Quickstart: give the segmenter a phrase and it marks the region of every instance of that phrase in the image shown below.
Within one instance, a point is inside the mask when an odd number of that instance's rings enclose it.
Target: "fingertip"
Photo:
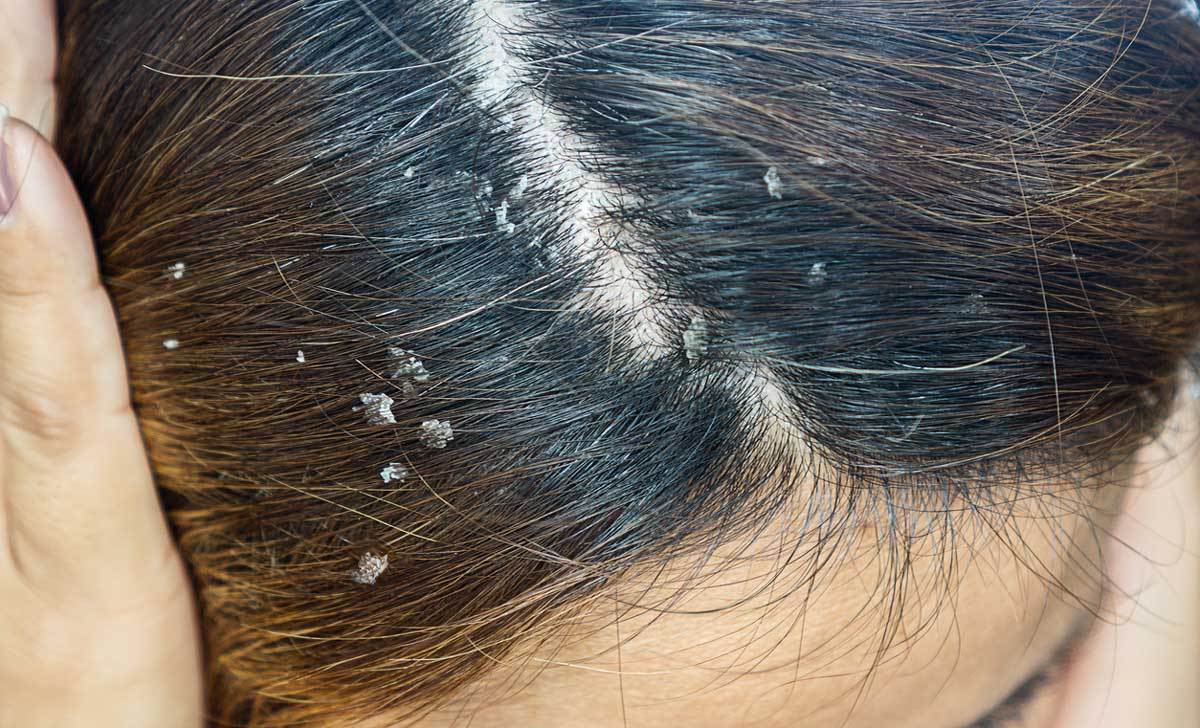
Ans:
[[[20,294],[30,287],[43,291],[48,281],[73,285],[89,282],[96,277],[94,252],[85,215],[71,179],[50,143],[32,126],[8,114],[6,109],[0,108],[0,237],[3,241],[4,254],[0,261],[0,292]]]

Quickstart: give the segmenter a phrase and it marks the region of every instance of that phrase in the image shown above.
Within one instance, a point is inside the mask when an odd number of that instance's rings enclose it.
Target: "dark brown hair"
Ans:
[[[855,516],[897,525],[908,508],[932,531],[983,507],[1000,513],[1016,492],[1107,473],[1154,434],[1200,328],[1200,31],[1176,5],[1150,0],[795,0],[267,2],[113,0],[64,3],[60,148],[86,199],[122,324],[136,400],[158,479],[200,592],[209,643],[214,720],[235,726],[314,726],[333,718],[428,708],[480,675],[519,638],[552,634],[558,616],[600,593],[633,567],[656,564],[762,528],[809,482],[816,501],[795,556],[828,566],[831,542]]]

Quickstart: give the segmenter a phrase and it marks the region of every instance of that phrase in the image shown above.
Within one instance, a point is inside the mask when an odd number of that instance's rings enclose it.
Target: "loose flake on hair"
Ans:
[[[390,483],[396,481],[403,483],[410,473],[408,469],[403,465],[399,463],[391,463],[380,471],[380,476],[384,483]]]
[[[782,189],[782,182],[777,167],[771,166],[762,178],[766,184],[769,195],[774,199],[779,200],[783,198]]]
[[[508,216],[509,204],[507,198],[497,206],[495,211],[496,217],[496,224],[498,228],[508,234],[515,232],[515,225],[508,220]]]
[[[517,199],[523,196],[527,190],[529,185],[529,179],[528,175],[522,175],[509,193],[508,197],[511,199]]]
[[[360,558],[356,567],[351,573],[351,579],[356,583],[366,585],[374,585],[379,577],[388,567],[388,554],[377,554],[371,551],[366,551]]]
[[[386,394],[363,393],[358,396],[363,405],[354,407],[354,411],[364,411],[364,417],[368,423],[374,425],[395,424],[396,420],[392,411],[394,400]]]
[[[991,312],[991,308],[982,294],[974,293],[968,296],[962,310],[968,314],[985,314]]]
[[[394,347],[389,349],[389,354],[398,360],[397,368],[392,373],[392,378],[410,378],[416,382],[426,382],[430,379],[430,375],[423,363],[413,352],[402,348]]]
[[[819,286],[824,284],[827,278],[827,267],[825,262],[816,262],[810,268],[807,277],[808,284],[814,286]]]
[[[707,353],[709,333],[707,321],[701,314],[694,314],[689,325],[682,335],[685,355],[689,363],[696,363]]]
[[[420,442],[430,449],[444,449],[448,442],[455,437],[450,422],[434,419],[424,421],[421,426]]]

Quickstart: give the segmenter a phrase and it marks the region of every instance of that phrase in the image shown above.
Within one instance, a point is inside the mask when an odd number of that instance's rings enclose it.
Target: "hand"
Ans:
[[[32,127],[11,117],[3,122],[0,183],[0,728],[182,728],[202,725],[203,703],[201,646],[192,586],[164,519],[129,396],[125,367],[113,309],[100,280],[85,215],[68,176],[49,143]],[[47,131],[53,124],[54,3],[49,0],[0,0],[0,103]]]

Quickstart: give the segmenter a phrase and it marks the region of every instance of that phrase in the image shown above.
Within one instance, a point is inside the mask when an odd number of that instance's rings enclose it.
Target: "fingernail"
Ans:
[[[15,190],[9,170],[7,129],[10,116],[8,108],[0,103],[0,222],[7,216],[15,201]]]

